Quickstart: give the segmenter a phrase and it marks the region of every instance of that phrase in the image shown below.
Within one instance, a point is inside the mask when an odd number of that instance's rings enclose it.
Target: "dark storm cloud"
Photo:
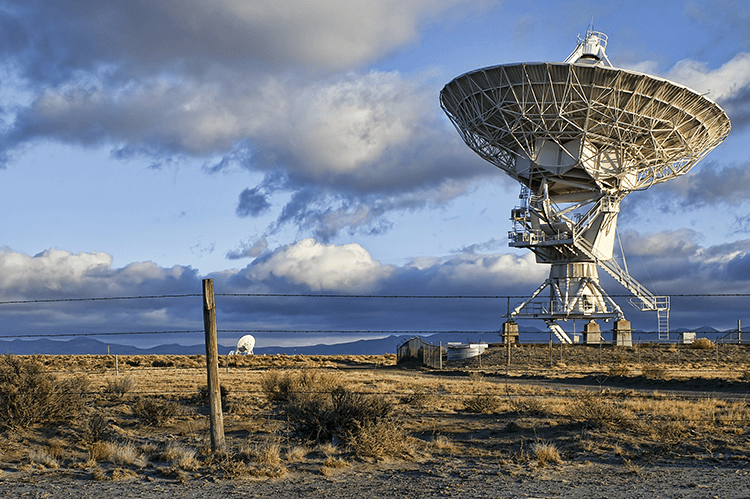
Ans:
[[[254,216],[269,209],[274,192],[292,194],[292,205],[282,208],[276,226],[293,222],[325,240],[345,229],[381,232],[390,224],[384,217],[389,206],[418,206],[414,195],[449,192],[441,183],[458,181],[465,185],[456,196],[491,170],[462,145],[437,106],[438,85],[424,75],[403,75],[396,72],[340,72],[381,56],[417,36],[416,24],[424,17],[451,7],[452,1],[438,7],[422,0],[373,2],[357,1],[301,4],[270,1],[245,2],[225,0],[208,4],[196,0],[155,2],[34,1],[9,3],[0,16],[6,30],[0,53],[8,71],[23,83],[24,98],[9,111],[12,118],[5,130],[0,158],[8,162],[22,146],[42,140],[93,147],[109,146],[115,159],[145,158],[155,169],[191,156],[215,162],[204,170],[215,173],[234,165],[283,179],[243,190],[237,208],[238,216]],[[324,209],[312,197],[310,207],[298,205],[310,188],[321,190],[336,208]],[[373,210],[367,206],[376,195],[391,199]],[[450,199],[425,200],[420,206],[443,203]]]
[[[723,204],[733,206],[739,205],[750,199],[750,192],[747,187],[750,183],[750,162],[736,164],[723,167],[715,162],[708,161],[701,164],[697,171],[693,171],[686,175],[657,186],[650,190],[650,197],[655,200],[660,199],[665,205],[674,204],[682,208],[698,208]]]
[[[721,103],[731,120],[732,126],[735,132],[746,129],[750,121],[750,86],[739,89],[736,93],[724,99]]]
[[[746,239],[706,247],[699,244],[700,234],[687,229],[650,234],[642,234],[632,231],[623,232],[623,243],[631,273],[647,287],[653,287],[658,294],[709,293],[721,293],[746,292],[750,283],[750,275],[736,272],[747,265],[747,256],[750,252],[750,240]]]
[[[257,186],[256,188],[243,190],[240,195],[238,205],[236,211],[237,215],[241,217],[253,216],[257,216],[267,211],[271,206],[267,199],[267,197]]]
[[[420,2],[370,2],[354,1],[320,4],[263,0],[248,2],[233,0],[202,1],[196,0],[113,0],[105,2],[93,0],[26,0],[5,2],[0,18],[0,54],[16,61],[31,80],[54,85],[78,76],[77,72],[101,69],[121,79],[168,71],[184,74],[205,74],[218,66],[244,72],[284,68],[296,64],[345,68],[392,49],[417,37],[416,24],[429,8]]]

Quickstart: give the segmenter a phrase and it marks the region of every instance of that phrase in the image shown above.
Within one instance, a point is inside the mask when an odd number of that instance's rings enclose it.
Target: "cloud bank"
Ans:
[[[333,245],[306,239],[280,247],[251,262],[244,269],[211,274],[217,295],[219,329],[384,330],[465,330],[492,331],[500,329],[507,304],[505,299],[335,298],[220,296],[235,294],[258,294],[402,296],[513,296],[511,306],[532,292],[545,279],[550,268],[535,263],[533,255],[464,253],[438,258],[419,257],[401,266],[381,264],[358,244]],[[747,298],[681,298],[677,295],[688,293],[745,293],[750,285],[750,239],[706,247],[700,245],[698,233],[684,230],[647,234],[630,231],[622,235],[631,273],[655,293],[672,295],[672,327],[698,327],[710,323],[716,327],[731,327],[747,307]],[[72,254],[55,248],[32,257],[5,248],[0,255],[0,301],[49,298],[200,294],[202,276],[189,267],[161,268],[150,262],[134,263],[122,268],[112,268],[110,255],[99,253]],[[200,297],[57,303],[3,304],[5,334],[18,331],[28,334],[170,330],[179,329],[202,331],[202,310]],[[635,328],[654,331],[655,317],[633,310],[618,298]],[[627,294],[618,284],[603,278],[605,288],[612,295]],[[713,304],[709,320],[696,302]]]

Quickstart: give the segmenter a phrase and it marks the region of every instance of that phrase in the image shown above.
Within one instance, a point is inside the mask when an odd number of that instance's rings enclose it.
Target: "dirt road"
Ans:
[[[635,473],[618,464],[567,464],[531,470],[481,461],[457,459],[450,463],[411,463],[373,469],[348,469],[334,476],[297,475],[291,474],[283,478],[258,480],[246,479],[214,481],[207,477],[181,483],[170,480],[137,478],[112,482],[97,482],[83,474],[77,476],[66,472],[32,476],[27,483],[21,476],[0,478],[0,497],[57,498],[96,498],[107,497],[147,499],[173,497],[185,498],[266,497],[325,497],[331,499],[397,497],[424,498],[529,498],[570,497],[624,499],[629,498],[750,498],[750,469],[746,463],[734,469],[725,468],[674,466],[651,466]]]

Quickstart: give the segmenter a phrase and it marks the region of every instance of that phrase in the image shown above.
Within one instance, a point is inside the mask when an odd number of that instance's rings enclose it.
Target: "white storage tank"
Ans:
[[[484,343],[470,343],[466,344],[450,342],[445,345],[447,352],[447,361],[462,360],[478,356],[488,348],[488,344]]]

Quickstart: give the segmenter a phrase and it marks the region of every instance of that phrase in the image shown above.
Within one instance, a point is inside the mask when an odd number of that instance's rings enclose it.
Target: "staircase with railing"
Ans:
[[[594,261],[610,275],[634,295],[637,300],[632,299],[628,300],[636,309],[643,311],[656,311],[659,337],[660,341],[669,339],[669,322],[670,296],[656,296],[618,265],[614,259],[601,259],[593,245],[576,230],[573,237],[573,243],[575,248]]]
[[[562,328],[559,324],[558,324],[552,319],[545,319],[545,322],[550,330],[557,338],[561,343],[572,344],[573,342],[566,332]]]

